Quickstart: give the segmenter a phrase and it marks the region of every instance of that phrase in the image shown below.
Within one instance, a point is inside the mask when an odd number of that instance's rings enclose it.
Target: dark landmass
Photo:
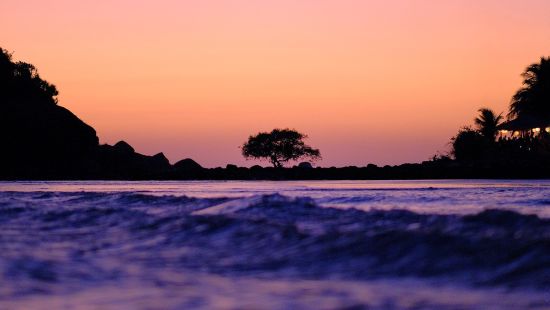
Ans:
[[[406,164],[380,167],[370,164],[365,167],[313,168],[310,163],[305,162],[291,168],[279,168],[255,166],[247,168],[229,164],[224,168],[204,168],[192,159],[183,159],[172,166],[162,152],[150,157],[137,153],[128,143],[121,141],[113,145],[99,145],[95,130],[69,111],[53,102],[42,99],[12,96],[9,100],[2,100],[0,107],[0,130],[3,148],[0,154],[0,180],[47,180],[94,179],[117,180],[146,180],[150,179],[169,180],[323,180],[350,179],[439,179],[462,178],[545,178],[550,177],[550,162],[542,158],[519,160],[488,155],[481,159],[459,161],[443,157],[417,164]],[[2,95],[7,94],[2,88]]]
[[[478,137],[467,132],[464,139],[458,139],[459,143],[467,146],[458,160],[443,156],[422,163],[380,167],[370,164],[365,167],[315,168],[305,162],[291,168],[265,168],[258,166],[247,168],[228,165],[224,168],[204,168],[191,159],[183,159],[172,166],[162,152],[150,157],[137,153],[128,143],[121,141],[113,145],[100,145],[95,130],[68,110],[57,104],[57,90],[55,86],[41,79],[35,67],[28,63],[12,61],[11,55],[7,51],[0,49],[0,138],[2,147],[0,153],[0,180],[65,180],[88,179],[121,180],[146,180],[150,179],[167,180],[318,180],[351,179],[439,179],[464,178],[550,178],[550,156],[543,152],[532,153],[523,149],[522,153],[479,148]]]
[[[548,162],[544,167],[527,164],[523,166],[516,166],[510,170],[510,166],[489,164],[485,165],[471,164],[461,164],[454,161],[442,162],[427,161],[422,163],[407,164],[380,167],[373,165],[362,167],[351,166],[347,167],[313,168],[307,169],[295,166],[291,168],[255,167],[248,168],[242,167],[233,167],[204,169],[194,174],[174,175],[174,179],[223,180],[376,180],[421,179],[507,179],[515,178],[522,179],[537,179],[550,177],[550,166]]]

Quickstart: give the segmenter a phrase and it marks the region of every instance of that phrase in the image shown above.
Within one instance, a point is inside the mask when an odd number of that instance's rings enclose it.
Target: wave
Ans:
[[[37,281],[60,281],[81,278],[113,277],[113,262],[117,262],[115,275],[129,272],[125,267],[137,264],[143,268],[166,268],[202,270],[223,274],[346,279],[403,278],[451,279],[472,285],[550,288],[550,220],[507,210],[491,209],[468,215],[420,213],[405,210],[365,210],[324,207],[309,197],[290,197],[277,194],[230,198],[197,198],[185,196],[158,196],[145,193],[41,192],[5,192],[0,197],[0,221],[3,231],[0,242],[0,273],[12,279],[21,277]]]

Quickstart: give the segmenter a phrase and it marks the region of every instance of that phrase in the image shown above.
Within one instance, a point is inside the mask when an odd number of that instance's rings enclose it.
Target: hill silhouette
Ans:
[[[448,156],[439,156],[423,163],[381,167],[371,164],[364,167],[320,168],[305,162],[291,168],[254,166],[250,168],[238,167],[229,163],[225,168],[204,168],[192,159],[186,158],[172,165],[162,153],[150,156],[137,153],[131,145],[122,140],[114,145],[100,144],[95,130],[67,109],[58,105],[56,87],[42,79],[33,65],[23,62],[15,62],[7,51],[0,48],[0,180],[40,179],[44,180],[77,179],[114,179],[137,180],[154,179],[253,180],[344,179],[418,179],[461,178],[550,178],[550,143],[545,132],[541,139],[531,138],[504,140],[495,145],[494,138],[501,117],[488,109],[480,109],[481,114],[475,123],[481,128],[477,131],[467,128],[461,130],[453,140],[454,159]],[[528,103],[540,103],[536,96],[531,96]],[[545,86],[539,88],[547,91],[549,87]]]
[[[86,124],[68,110],[58,105],[56,100],[57,90],[54,86],[41,79],[35,67],[23,62],[13,62],[10,54],[3,49],[0,54],[0,132],[2,143],[2,151],[0,155],[0,172],[5,177],[17,177],[21,178],[37,176],[49,177],[69,175],[75,173],[83,173],[86,165],[98,144],[98,140],[95,130],[90,126]]]
[[[0,48],[0,139],[2,143],[2,149],[0,153],[0,179],[45,179],[120,178],[128,179],[143,178],[158,178],[172,171],[170,163],[162,153],[152,156],[148,156],[136,153],[130,145],[123,141],[119,142],[113,146],[100,144],[95,130],[67,109],[58,105],[56,97],[58,93],[55,86],[42,79],[34,66],[24,62],[15,62],[6,50]]]

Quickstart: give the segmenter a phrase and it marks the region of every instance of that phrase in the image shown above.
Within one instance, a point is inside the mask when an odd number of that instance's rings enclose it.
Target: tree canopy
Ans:
[[[23,101],[29,104],[57,104],[57,98],[58,92],[56,87],[41,78],[35,66],[25,62],[20,61],[16,62],[12,61],[12,54],[4,49],[0,48],[0,91],[4,100],[8,103],[13,102],[19,102]]]
[[[493,141],[498,133],[498,129],[497,128],[500,124],[502,120],[502,114],[497,114],[490,109],[486,108],[482,108],[478,110],[479,114],[475,119],[474,122],[480,134],[487,139]]]
[[[249,137],[247,142],[242,145],[242,153],[245,158],[267,159],[272,163],[274,167],[281,167],[287,162],[291,160],[296,160],[302,158],[308,158],[315,160],[321,158],[320,151],[305,144],[303,140],[308,136],[291,129],[275,129],[270,132],[261,132],[256,135]]]
[[[540,62],[529,65],[522,74],[523,79],[523,87],[516,92],[511,101],[509,117],[520,117],[526,115],[542,118],[544,120],[550,120],[550,57],[541,57]]]

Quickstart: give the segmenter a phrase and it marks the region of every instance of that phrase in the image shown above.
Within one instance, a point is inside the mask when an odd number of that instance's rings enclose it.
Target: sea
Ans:
[[[0,182],[0,309],[550,309],[550,180],[424,180],[417,181],[149,181]]]

